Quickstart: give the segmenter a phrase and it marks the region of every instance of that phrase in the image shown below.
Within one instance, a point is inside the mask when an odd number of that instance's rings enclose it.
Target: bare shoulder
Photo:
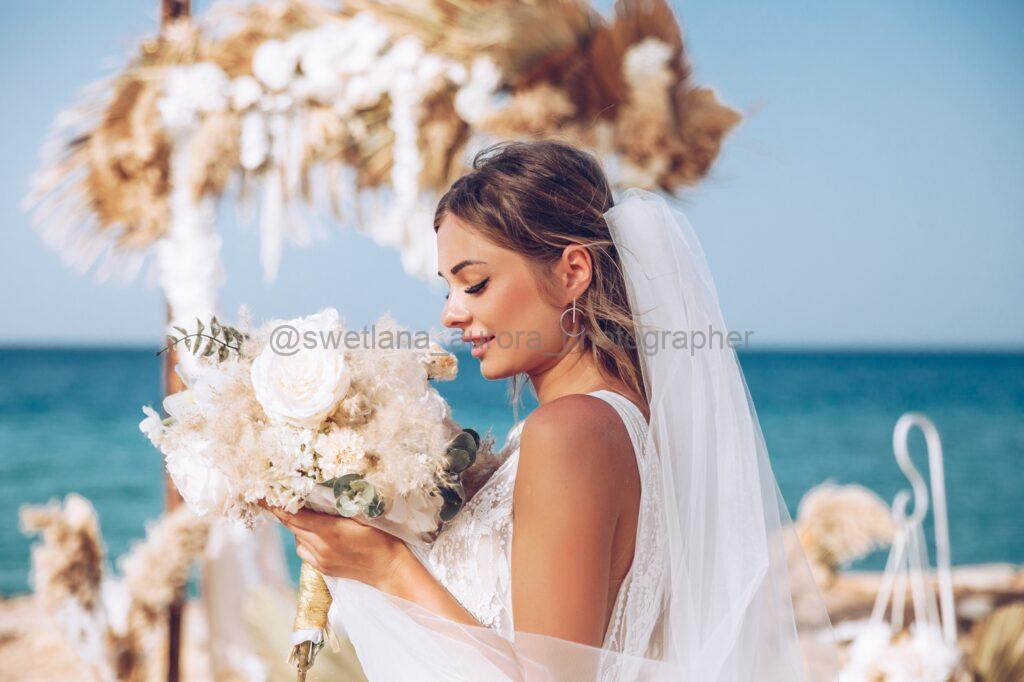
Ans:
[[[624,485],[628,487],[631,480],[638,477],[635,456],[628,432],[615,408],[597,396],[575,394],[560,398],[537,408],[526,419],[520,438],[520,458],[516,485],[554,485],[570,487],[580,494],[621,493]]]

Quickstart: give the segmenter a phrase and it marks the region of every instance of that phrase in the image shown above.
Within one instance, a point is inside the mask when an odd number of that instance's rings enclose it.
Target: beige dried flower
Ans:
[[[891,544],[895,530],[895,524],[889,508],[879,496],[861,485],[840,486],[827,481],[809,491],[799,505],[796,524],[797,532],[818,581],[824,587],[831,585],[840,567],[860,558],[877,548]]]

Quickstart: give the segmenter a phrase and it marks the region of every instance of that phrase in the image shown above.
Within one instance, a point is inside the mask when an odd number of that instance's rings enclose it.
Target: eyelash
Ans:
[[[471,286],[464,289],[465,293],[472,294],[477,294],[482,291],[489,281],[489,277],[476,284]],[[446,301],[449,297],[449,293],[445,295]]]

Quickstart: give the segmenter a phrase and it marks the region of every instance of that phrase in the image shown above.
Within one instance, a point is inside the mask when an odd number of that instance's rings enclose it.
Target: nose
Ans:
[[[452,295],[447,299],[441,314],[441,321],[443,326],[451,328],[459,328],[468,324],[472,318],[469,313],[457,295]]]

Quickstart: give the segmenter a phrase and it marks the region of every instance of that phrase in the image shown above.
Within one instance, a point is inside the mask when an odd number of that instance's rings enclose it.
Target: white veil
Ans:
[[[517,631],[510,641],[489,628],[458,625],[413,604],[352,580],[327,578],[334,600],[331,624],[346,631],[370,680],[684,680],[696,682],[835,680],[838,664],[828,617],[799,547],[783,535],[795,535],[769,463],[766,447],[734,349],[730,347],[715,288],[699,243],[684,215],[657,194],[630,188],[605,215],[623,268],[632,310],[639,330],[636,338],[651,415],[647,447],[660,463],[663,541],[667,555],[661,617],[644,658]],[[803,590],[796,610],[792,584]]]

